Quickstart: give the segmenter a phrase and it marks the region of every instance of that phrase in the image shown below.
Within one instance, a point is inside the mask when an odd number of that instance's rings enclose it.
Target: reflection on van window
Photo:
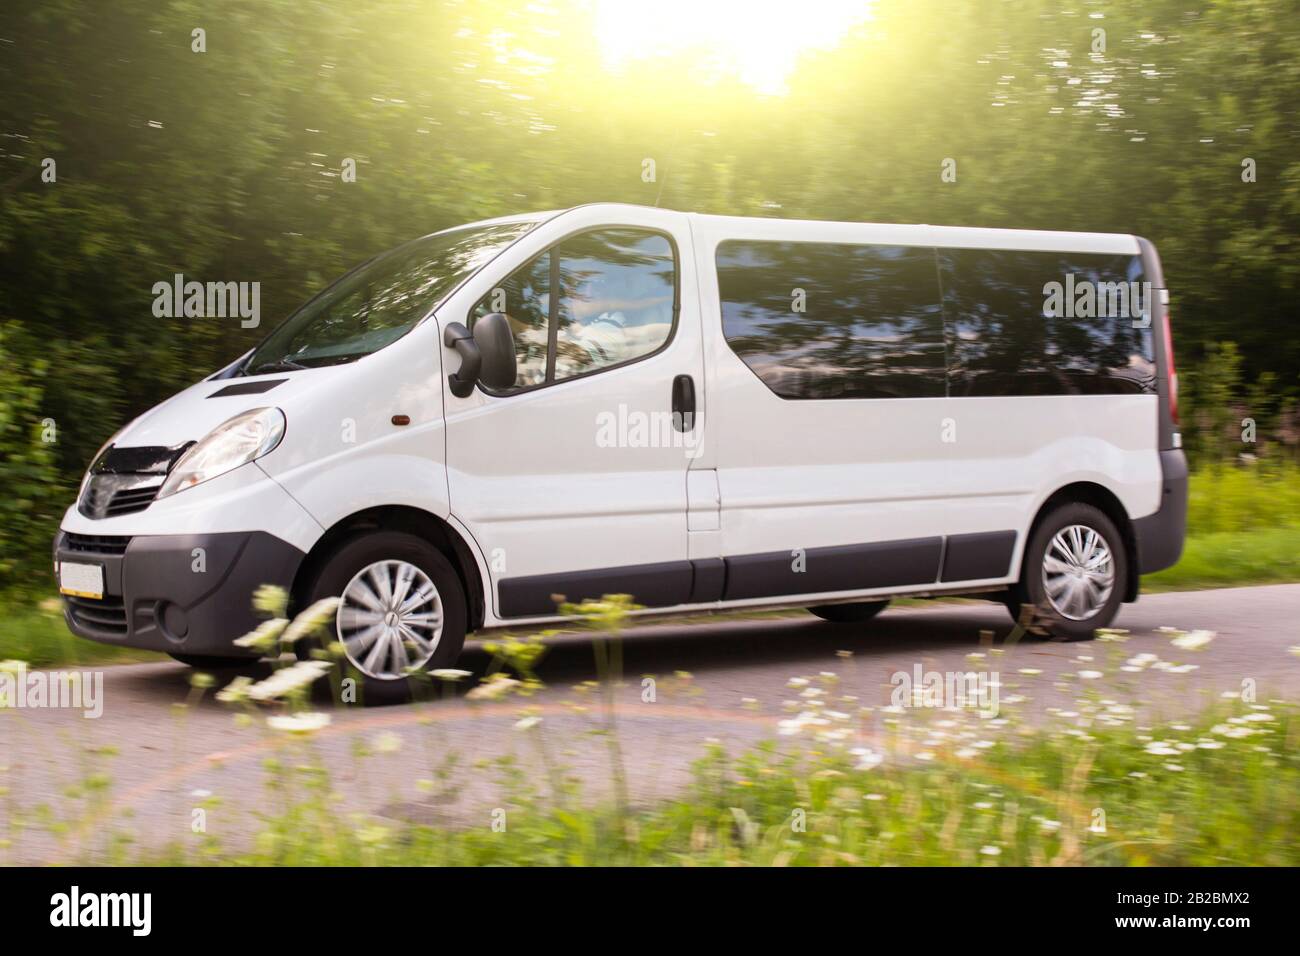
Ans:
[[[675,297],[675,264],[670,240],[658,233],[632,228],[599,229],[568,239],[510,275],[489,293],[471,310],[471,321],[493,312],[504,312],[510,321],[517,357],[516,389],[528,388],[624,363],[654,352],[665,344],[672,333]],[[552,282],[558,286],[558,298],[552,302]]]
[[[472,309],[470,327],[473,328],[473,321],[495,312],[504,313],[509,320],[516,353],[517,373],[515,387],[522,388],[540,384],[546,380],[547,366],[551,255],[548,251],[513,273],[490,292]]]
[[[654,352],[667,341],[673,324],[674,268],[671,244],[663,235],[628,229],[586,233],[559,245],[560,275],[559,319],[554,378],[560,380]]]
[[[860,244],[729,240],[719,244],[716,256],[724,335],[731,348],[774,393],[785,399],[851,399],[941,397],[945,394],[944,331],[939,289],[932,248]]]
[[[1146,281],[1139,256],[953,248],[938,250],[948,328],[950,394],[955,397],[982,396],[1154,393],[1156,379],[1152,332],[1136,315],[1054,316],[1046,313],[1044,286],[1050,282],[1064,283],[1069,276],[1076,287],[1091,282],[1093,289],[1126,287]]]
[[[261,343],[245,365],[245,375],[347,363],[382,349],[407,333],[457,285],[535,224],[528,221],[462,228],[414,240],[359,267],[306,304]]]

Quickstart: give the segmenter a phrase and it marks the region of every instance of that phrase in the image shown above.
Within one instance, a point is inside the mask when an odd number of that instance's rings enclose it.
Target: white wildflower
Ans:
[[[1197,651],[1206,647],[1216,636],[1215,632],[1206,630],[1196,630],[1188,633],[1181,633],[1171,639],[1171,643],[1183,651]]]
[[[328,714],[319,712],[274,715],[267,718],[267,725],[272,729],[296,735],[306,735],[319,731],[330,724],[331,719]]]
[[[247,687],[247,696],[256,701],[267,701],[281,699],[290,694],[307,687],[326,674],[334,666],[328,662],[312,660],[297,662],[290,666],[276,670],[267,679]]]

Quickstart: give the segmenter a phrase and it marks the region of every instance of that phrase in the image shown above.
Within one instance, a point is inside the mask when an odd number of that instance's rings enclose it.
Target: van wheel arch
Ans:
[[[1091,505],[1101,511],[1112,521],[1122,537],[1127,559],[1127,569],[1123,601],[1130,604],[1138,599],[1139,581],[1137,542],[1131,519],[1123,505],[1113,492],[1101,485],[1091,482],[1076,482],[1058,489],[1042,503],[1026,535],[1026,543],[1030,540],[1041,523],[1052,511],[1063,504],[1077,502]],[[1023,577],[1023,555],[1020,573]]]
[[[305,606],[304,595],[324,562],[346,542],[360,535],[377,531],[401,531],[421,537],[442,553],[456,571],[465,593],[468,612],[468,632],[482,628],[485,613],[484,592],[482,578],[472,551],[461,535],[444,520],[429,512],[409,506],[384,506],[357,512],[338,521],[313,545],[296,572],[291,592],[290,613],[295,614]]]

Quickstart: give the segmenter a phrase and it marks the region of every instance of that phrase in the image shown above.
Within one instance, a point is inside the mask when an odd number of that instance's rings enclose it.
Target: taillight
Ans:
[[[1164,350],[1167,367],[1166,372],[1169,385],[1169,408],[1172,421],[1174,425],[1179,425],[1178,404],[1178,380],[1175,363],[1172,339],[1170,312],[1166,306],[1164,317],[1163,328]]]

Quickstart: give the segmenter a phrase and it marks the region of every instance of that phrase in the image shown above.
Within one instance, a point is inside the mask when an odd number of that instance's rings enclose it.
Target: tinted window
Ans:
[[[470,321],[492,312],[504,312],[510,320],[516,346],[518,369],[516,389],[558,381],[631,361],[659,350],[671,336],[675,314],[676,286],[674,253],[671,242],[663,235],[639,229],[621,228],[590,231],[562,242],[508,277],[473,308]],[[553,285],[560,290],[555,298],[551,294]]]
[[[948,334],[950,395],[977,396],[1145,392],[1156,389],[1151,329],[1142,327],[1141,311],[1147,307],[1139,256],[990,250],[940,249],[938,253]],[[1052,283],[1057,283],[1062,295],[1054,300],[1049,292]],[[1088,304],[1087,283],[1092,285],[1093,300]]]
[[[942,397],[945,393],[944,339],[939,290],[933,249],[897,246],[729,240],[718,245],[717,264],[724,334],[734,352],[780,397],[794,399]]]

